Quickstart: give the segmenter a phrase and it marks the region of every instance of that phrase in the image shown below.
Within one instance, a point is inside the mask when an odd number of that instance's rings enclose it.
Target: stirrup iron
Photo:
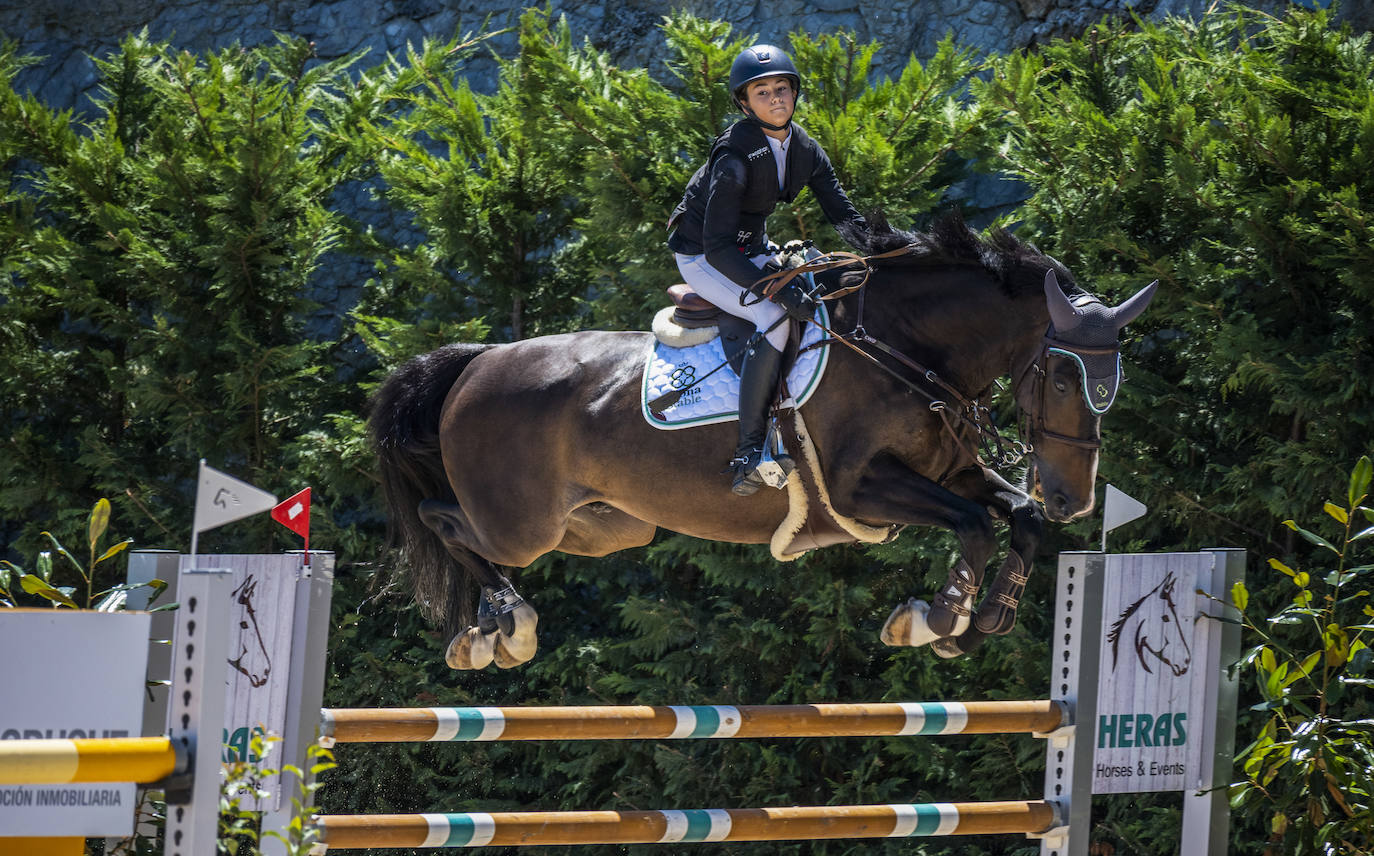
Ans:
[[[793,460],[787,453],[781,438],[781,429],[775,417],[770,422],[760,458],[755,471],[764,485],[778,489],[784,488],[795,468]]]

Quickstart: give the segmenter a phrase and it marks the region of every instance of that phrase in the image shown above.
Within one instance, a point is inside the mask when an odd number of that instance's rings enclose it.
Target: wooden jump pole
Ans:
[[[555,811],[404,815],[316,816],[322,844],[329,849],[668,843],[931,836],[1046,832],[1060,823],[1055,805],[1044,801],[991,802],[799,807],[752,809],[633,811]]]
[[[56,739],[25,739],[0,741],[0,785],[59,784],[113,782],[149,783],[163,780],[183,766],[170,739],[166,737],[129,737],[125,738]]]
[[[1009,733],[1047,734],[1069,723],[1069,708],[1061,701],[1019,701],[832,704],[765,706],[644,706],[480,707],[322,710],[321,736],[337,743],[453,741],[578,740],[912,736],[931,735]]]

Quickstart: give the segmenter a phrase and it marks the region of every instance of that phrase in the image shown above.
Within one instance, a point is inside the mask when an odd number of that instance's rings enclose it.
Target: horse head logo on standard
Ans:
[[[239,623],[239,633],[234,636],[238,654],[227,662],[232,668],[246,677],[252,687],[257,688],[266,684],[272,672],[272,661],[259,624],[256,605],[258,582],[255,575],[250,574],[233,590],[234,604],[241,608]]]
[[[1116,669],[1123,640],[1128,639],[1141,666],[1147,673],[1154,674],[1156,666],[1166,669],[1176,677],[1185,675],[1190,668],[1192,655],[1189,637],[1192,631],[1191,621],[1186,627],[1180,619],[1175,594],[1177,582],[1174,572],[1170,571],[1160,583],[1125,609],[1113,624],[1107,636],[1112,656],[1112,669]]]
[[[983,236],[952,215],[923,233],[894,229],[876,218],[847,238],[862,254],[809,260],[805,287],[829,305],[805,323],[822,327],[829,359],[806,402],[773,408],[796,470],[780,489],[735,496],[721,470],[721,451],[734,445],[735,426],[726,421],[664,432],[649,424],[642,411],[643,372],[655,341],[653,333],[590,331],[498,344],[453,344],[417,358],[394,372],[376,393],[370,419],[391,525],[423,610],[453,635],[445,659],[456,669],[515,666],[535,656],[537,615],[508,578],[549,551],[594,557],[650,543],[659,528],[715,541],[770,544],[781,559],[800,553],[784,549],[804,527],[810,548],[892,538],[907,525],[937,525],[956,533],[962,553],[931,602],[911,599],[896,606],[879,636],[887,645],[930,645],[942,657],[972,652],[988,635],[1009,633],[1046,521],[1069,521],[1091,511],[1102,421],[1120,386],[1119,332],[1145,309],[1156,288],[1152,283],[1114,308],[1081,289],[1065,266],[1000,229]],[[994,424],[990,403],[1001,378],[1009,378],[1020,418],[1019,438]],[[975,609],[983,577],[1000,550],[994,520],[1009,524],[1009,550]],[[1015,484],[999,472],[1029,462],[1025,483]],[[825,507],[797,511],[811,494]]]

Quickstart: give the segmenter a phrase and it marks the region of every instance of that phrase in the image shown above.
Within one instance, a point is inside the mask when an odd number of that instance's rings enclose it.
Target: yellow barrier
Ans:
[[[168,737],[133,737],[123,738],[9,740],[0,741],[0,785],[55,784],[101,782],[149,783],[163,779],[175,772],[179,765],[175,749]]]

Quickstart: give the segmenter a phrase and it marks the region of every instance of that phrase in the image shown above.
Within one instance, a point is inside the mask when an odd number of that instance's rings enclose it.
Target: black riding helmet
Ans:
[[[799,100],[802,91],[800,75],[788,54],[774,45],[762,44],[745,49],[736,57],[731,66],[729,84],[732,95],[750,119],[772,130],[782,130],[784,126],[774,126],[759,119],[742,102],[747,102],[744,90],[747,84],[760,78],[776,76],[788,76]]]

